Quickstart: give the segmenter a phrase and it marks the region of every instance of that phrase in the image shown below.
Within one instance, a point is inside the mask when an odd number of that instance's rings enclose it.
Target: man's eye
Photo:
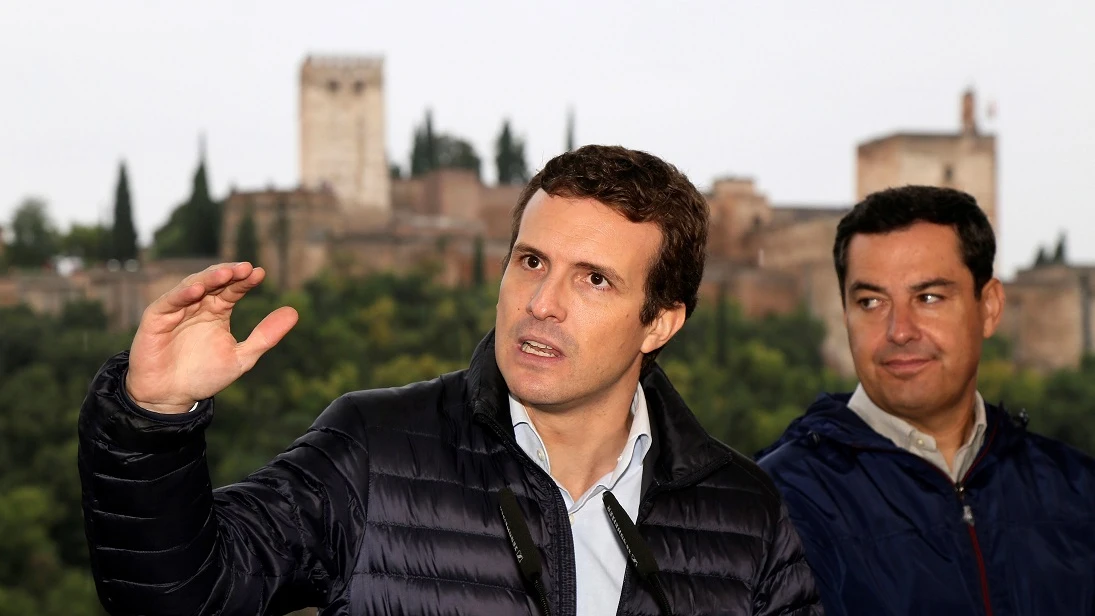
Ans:
[[[533,269],[537,269],[540,265],[540,259],[533,255],[529,255],[524,258],[526,267]]]
[[[943,299],[940,295],[934,294],[922,294],[921,299],[924,303],[931,304],[939,302]]]
[[[857,301],[860,306],[865,309],[872,309],[878,305],[878,298],[864,298]]]
[[[596,287],[608,287],[607,280],[602,274],[596,273],[592,273],[589,278],[590,282]]]

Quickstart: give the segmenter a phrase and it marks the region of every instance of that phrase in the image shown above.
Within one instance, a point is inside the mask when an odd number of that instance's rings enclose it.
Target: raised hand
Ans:
[[[143,408],[160,413],[185,413],[198,401],[211,397],[225,388],[254,366],[261,355],[278,343],[298,321],[296,309],[287,306],[277,309],[264,318],[244,341],[236,342],[229,327],[231,313],[236,303],[263,280],[266,271],[246,263],[216,265],[190,276],[155,301],[145,310],[131,347],[126,389],[133,401]]]

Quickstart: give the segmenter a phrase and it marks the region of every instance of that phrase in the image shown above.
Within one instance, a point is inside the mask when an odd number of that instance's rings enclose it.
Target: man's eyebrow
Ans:
[[[956,286],[957,282],[945,278],[939,277],[915,284],[909,287],[912,292],[921,292],[936,287],[951,287]]]
[[[589,262],[578,262],[574,266],[584,269],[594,271],[603,275],[615,286],[623,290],[628,288],[621,275],[613,268]]]
[[[548,261],[546,255],[541,251],[523,242],[516,242],[511,252],[515,255],[519,253],[526,255],[536,256],[538,258],[544,261]]]
[[[882,294],[886,293],[885,289],[878,285],[871,283],[860,281],[854,281],[849,287],[848,293],[854,293],[858,291],[868,291]]]

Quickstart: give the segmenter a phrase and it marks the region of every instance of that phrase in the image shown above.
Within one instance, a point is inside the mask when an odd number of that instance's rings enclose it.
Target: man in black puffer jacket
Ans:
[[[331,404],[309,431],[280,456],[238,484],[212,491],[205,459],[204,430],[212,418],[212,396],[244,373],[294,325],[297,317],[290,307],[273,312],[246,341],[237,344],[227,328],[232,306],[263,279],[263,271],[246,263],[213,267],[186,280],[147,309],[130,352],[110,360],[99,373],[80,413],[80,463],[87,534],[99,596],[111,614],[276,614],[315,605],[323,615],[406,614],[719,614],[794,615],[821,614],[800,543],[773,484],[754,464],[705,433],[653,359],[695,307],[706,243],[707,209],[704,199],[678,170],[649,154],[613,147],[588,146],[550,161],[523,192],[514,213],[511,252],[500,289],[496,327],[479,345],[467,370],[397,389],[348,393]]]

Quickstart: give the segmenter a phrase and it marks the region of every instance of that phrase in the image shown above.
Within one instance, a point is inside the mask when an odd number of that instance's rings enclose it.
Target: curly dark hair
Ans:
[[[686,176],[675,167],[650,154],[617,146],[589,145],[553,158],[530,181],[521,194],[512,215],[511,252],[516,240],[525,208],[535,192],[542,190],[550,195],[568,198],[590,198],[610,207],[634,223],[654,222],[662,232],[663,242],[645,283],[645,301],[639,317],[644,325],[652,322],[661,311],[683,303],[688,318],[696,307],[706,256],[709,210],[706,200]]]

